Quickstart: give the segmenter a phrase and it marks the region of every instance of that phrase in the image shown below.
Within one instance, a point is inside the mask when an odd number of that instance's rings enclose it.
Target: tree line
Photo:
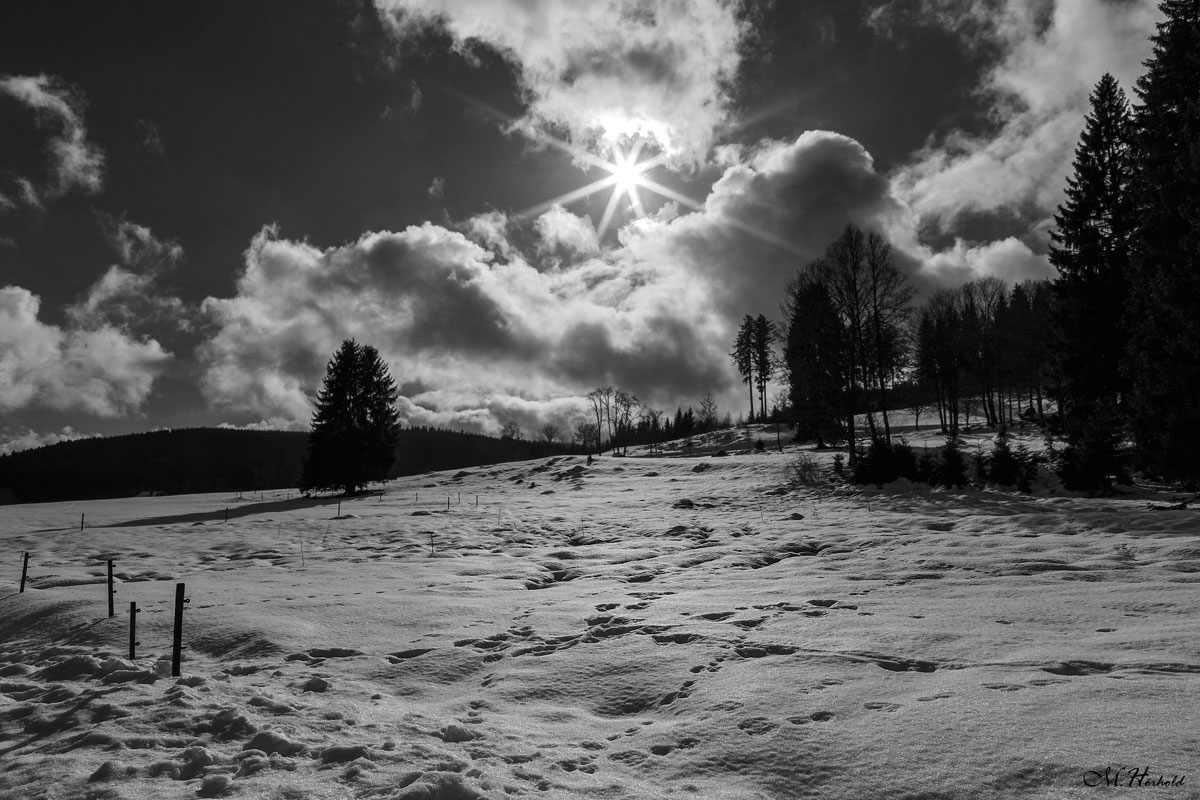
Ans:
[[[586,395],[590,408],[590,419],[577,422],[573,430],[573,439],[586,451],[600,453],[610,450],[626,453],[630,445],[648,445],[652,450],[660,443],[731,426],[732,420],[729,414],[720,415],[718,406],[710,392],[700,399],[699,409],[678,407],[673,415],[641,401],[633,394],[609,385],[600,385]]]
[[[252,431],[223,428],[200,428],[159,431],[70,441],[0,456],[0,502],[49,502],[133,496],[143,492],[177,494],[294,489],[300,485],[309,439],[307,432]],[[401,428],[396,442],[394,459],[384,478],[537,458],[577,451],[563,442],[550,446],[540,441],[505,441],[487,435],[417,426]]]
[[[908,406],[930,406],[947,436],[957,437],[974,401],[986,426],[1008,426],[1023,418],[1044,424],[1067,441],[1057,468],[1070,487],[1105,492],[1135,468],[1148,475],[1195,482],[1200,476],[1200,171],[1200,0],[1165,0],[1146,71],[1134,87],[1139,102],[1131,107],[1114,77],[1104,74],[1094,89],[1063,202],[1056,213],[1049,257],[1058,274],[1054,280],[1007,285],[994,277],[935,292],[920,308],[913,308],[914,290],[894,265],[890,244],[877,233],[849,225],[820,258],[804,266],[787,284],[780,333],[789,404],[800,437],[821,444],[848,443],[849,462],[892,446],[891,394],[902,391]],[[760,317],[743,321],[732,356],[745,383],[770,373],[755,350],[757,331],[771,332]],[[870,448],[857,448],[856,417],[863,416]],[[765,389],[759,388],[759,409],[764,407]]]

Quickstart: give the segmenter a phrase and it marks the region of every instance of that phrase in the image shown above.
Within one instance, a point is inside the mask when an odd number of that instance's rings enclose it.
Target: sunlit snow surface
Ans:
[[[382,498],[310,501],[234,493],[2,507],[0,518],[6,563],[0,572],[0,796],[17,798],[507,798],[1090,798],[1116,791],[1084,785],[1088,772],[1131,767],[1186,779],[1185,787],[1121,790],[1158,798],[1193,798],[1200,780],[1200,529],[1196,510],[1151,511],[1144,495],[1104,500],[982,491],[813,489],[789,487],[785,467],[798,450],[710,457],[559,458],[419,476],[391,482]],[[168,677],[175,582],[187,582],[182,679]],[[118,580],[115,618],[107,618],[104,560],[112,558]],[[129,601],[140,606],[138,659],[127,659]],[[30,551],[29,589],[19,595],[20,554]]]

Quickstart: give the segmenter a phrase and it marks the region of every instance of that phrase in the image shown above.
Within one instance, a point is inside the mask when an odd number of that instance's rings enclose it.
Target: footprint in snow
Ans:
[[[902,707],[898,704],[887,702],[871,702],[864,704],[864,707],[870,710],[879,710],[887,712],[893,712]]]
[[[737,727],[749,735],[757,736],[769,733],[779,727],[778,724],[762,717],[756,717],[744,720],[739,723]]]

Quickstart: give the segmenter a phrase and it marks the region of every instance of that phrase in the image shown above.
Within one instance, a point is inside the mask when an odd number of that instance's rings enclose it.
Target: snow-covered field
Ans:
[[[787,452],[695,458],[560,458],[398,479],[378,498],[314,501],[205,495],[1,507],[0,528],[7,565],[0,569],[0,796],[15,798],[442,798],[1089,798],[1117,793],[1159,798],[1195,798],[1200,774],[1200,530],[1195,510],[1150,510],[1144,497],[1104,500],[977,491],[817,490],[786,485]],[[1108,768],[1143,769],[1185,785],[1110,789],[1090,787]],[[187,583],[182,678],[169,677],[175,582]],[[104,560],[112,558],[119,581],[115,617],[108,619]],[[129,601],[139,604],[138,659],[127,654]],[[29,588],[17,594],[23,551],[30,551]]]

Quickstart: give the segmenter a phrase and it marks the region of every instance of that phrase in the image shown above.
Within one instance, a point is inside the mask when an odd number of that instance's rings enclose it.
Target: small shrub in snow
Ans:
[[[1068,431],[1068,443],[1061,453],[1058,463],[1058,473],[1067,488],[1094,494],[1110,494],[1116,484],[1129,484],[1129,477],[1122,448],[1122,430],[1114,413],[1087,419],[1086,423],[1076,425]]]
[[[984,454],[982,448],[979,446],[971,456],[971,472],[974,478],[974,482],[981,485],[988,482],[988,459]]]
[[[925,450],[917,461],[917,481],[933,486],[938,483],[940,472],[939,465],[934,455],[927,450]]]
[[[912,449],[903,440],[889,444],[881,439],[874,439],[868,449],[858,449],[854,474],[854,482],[862,484],[868,483],[879,485],[893,482],[900,478],[915,480],[917,476],[917,463]]]
[[[961,488],[967,484],[966,466],[959,439],[955,436],[949,436],[944,449],[939,478],[942,485],[948,488]]]
[[[790,478],[795,484],[810,486],[821,481],[821,471],[819,465],[815,459],[807,453],[799,453],[789,466]]]
[[[1021,474],[1021,466],[1009,443],[1011,438],[1006,427],[1001,426],[994,443],[990,457],[987,477],[990,482],[1002,486],[1010,487],[1018,484]]]

